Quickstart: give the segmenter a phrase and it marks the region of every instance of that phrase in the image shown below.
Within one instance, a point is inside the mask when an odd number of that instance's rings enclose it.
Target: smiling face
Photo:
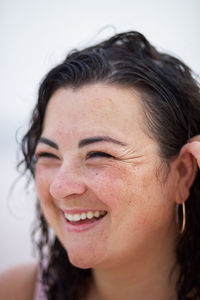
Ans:
[[[135,259],[145,261],[151,254],[151,250],[154,246],[166,248],[166,245],[172,242],[172,236],[175,231],[174,216],[174,211],[176,192],[175,179],[172,172],[164,179],[166,172],[165,166],[161,169],[161,161],[157,142],[150,138],[146,133],[144,126],[144,120],[140,95],[135,91],[101,84],[87,85],[79,89],[64,88],[57,90],[50,100],[47,107],[43,129],[36,151],[38,158],[35,177],[37,191],[45,217],[68,253],[71,263],[81,268],[104,268],[115,267],[121,264],[131,264]]]

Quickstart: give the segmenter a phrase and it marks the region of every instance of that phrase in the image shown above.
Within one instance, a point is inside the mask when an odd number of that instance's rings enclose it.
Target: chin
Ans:
[[[83,269],[94,268],[98,265],[100,264],[101,260],[99,256],[94,250],[93,252],[91,248],[89,249],[86,247],[73,247],[67,249],[67,252],[70,263],[76,267]]]
[[[66,251],[67,252],[68,258],[71,264],[81,269],[85,269],[94,268],[99,265],[101,264],[103,258],[102,255],[102,249],[99,249],[96,245],[96,248],[93,243],[80,242],[76,243],[78,242],[76,240],[72,241],[67,240],[69,241],[63,241],[62,244]]]
[[[92,262],[87,256],[87,258],[82,255],[80,256],[74,254],[70,255],[68,253],[68,257],[71,264],[76,267],[81,269],[85,269],[94,268],[94,262]]]

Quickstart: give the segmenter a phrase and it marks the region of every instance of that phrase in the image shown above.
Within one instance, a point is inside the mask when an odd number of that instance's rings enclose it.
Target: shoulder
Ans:
[[[20,266],[18,266],[3,272],[0,276],[0,299],[11,300],[32,300],[33,298],[35,286],[37,270],[38,267],[37,264],[28,264]]]

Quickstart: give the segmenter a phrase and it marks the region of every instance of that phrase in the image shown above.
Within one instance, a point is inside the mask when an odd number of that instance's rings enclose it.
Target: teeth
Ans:
[[[85,220],[87,218],[86,213],[81,213],[81,220]]]
[[[87,219],[91,219],[95,217],[98,218],[101,216],[106,214],[106,212],[104,211],[97,211],[91,212],[93,211],[88,211],[87,213],[83,212],[79,214],[77,213],[73,214],[67,213],[64,214],[65,218],[69,221],[78,221]]]
[[[99,211],[95,211],[94,215],[97,219],[100,215],[100,212]]]
[[[73,219],[75,221],[80,221],[81,218],[79,214],[74,214]]]
[[[88,219],[92,219],[94,216],[93,212],[89,211],[88,213],[87,211],[87,217]]]

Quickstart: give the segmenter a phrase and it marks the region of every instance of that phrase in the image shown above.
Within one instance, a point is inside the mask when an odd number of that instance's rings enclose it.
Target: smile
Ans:
[[[85,210],[83,211],[78,211],[80,212],[74,211],[72,211],[64,212],[64,217],[66,221],[66,227],[68,231],[75,231],[79,232],[87,230],[93,227],[94,225],[99,223],[104,218],[107,213],[106,211],[98,210],[93,210],[95,211],[89,210]]]
[[[101,211],[97,210],[95,211],[91,211],[79,213],[73,213],[75,214],[69,213],[65,213],[64,215],[66,219],[70,222],[74,222],[86,220],[92,220],[93,218],[97,219],[103,217],[106,213],[106,211]]]

